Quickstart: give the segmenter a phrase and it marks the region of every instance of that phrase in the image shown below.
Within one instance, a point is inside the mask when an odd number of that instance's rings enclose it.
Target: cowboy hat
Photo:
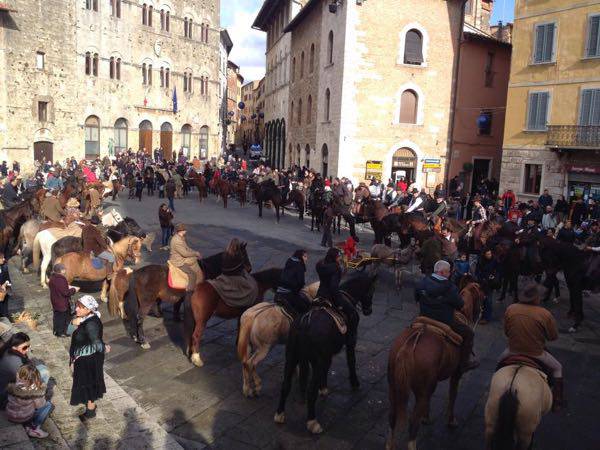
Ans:
[[[524,287],[523,293],[519,297],[519,303],[524,303],[528,304],[533,303],[538,303],[544,294],[542,286],[537,283],[531,283]]]
[[[67,201],[66,206],[69,207],[79,207],[80,205],[79,201],[76,198],[72,197]]]
[[[175,227],[175,231],[177,232],[181,231],[185,231],[186,229],[186,227],[184,223],[178,223]]]

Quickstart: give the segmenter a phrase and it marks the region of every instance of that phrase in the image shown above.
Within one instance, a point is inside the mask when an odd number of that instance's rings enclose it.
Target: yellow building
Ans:
[[[570,197],[580,196],[600,198],[600,1],[549,0],[545,1],[516,0],[513,36],[513,49],[507,106],[501,179],[501,190],[511,188],[520,199],[534,198],[547,188],[555,199],[561,194]]]

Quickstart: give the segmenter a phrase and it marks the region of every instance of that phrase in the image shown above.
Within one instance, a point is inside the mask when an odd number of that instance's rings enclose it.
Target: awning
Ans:
[[[17,10],[4,3],[0,3],[0,11],[11,12],[17,12]]]

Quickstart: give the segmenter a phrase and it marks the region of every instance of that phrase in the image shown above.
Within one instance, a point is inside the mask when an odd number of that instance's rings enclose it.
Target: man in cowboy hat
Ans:
[[[89,215],[93,215],[97,214],[100,209],[101,209],[102,201],[100,194],[96,188],[92,186],[92,187],[89,188],[88,192],[90,204],[90,210]]]
[[[83,252],[87,253],[91,253],[95,256],[104,260],[108,276],[113,272],[113,265],[115,261],[115,258],[109,247],[107,240],[97,226],[100,225],[100,220],[98,216],[92,216],[90,223],[85,225],[82,229],[82,234]]]
[[[551,312],[541,306],[542,290],[541,286],[536,283],[530,283],[525,288],[519,299],[519,303],[514,303],[506,309],[504,319],[504,331],[508,341],[508,347],[500,357],[500,361],[511,355],[525,355],[540,361],[551,371],[554,378],[553,393],[553,411],[559,410],[563,402],[563,383],[562,366],[545,348],[547,341],[555,341],[558,337],[558,330],[556,321]]]
[[[170,244],[170,249],[169,262],[183,271],[188,277],[188,285],[186,289],[186,297],[190,296],[196,286],[197,282],[203,279],[203,274],[197,260],[202,257],[199,251],[195,251],[188,246],[185,236],[187,232],[185,224],[180,223],[175,226],[175,233],[171,239]]]
[[[422,214],[424,210],[425,202],[426,198],[426,194],[422,191],[421,194],[417,188],[412,188],[412,197],[410,201],[408,206],[407,213],[415,212],[419,212]]]
[[[57,221],[61,221],[65,213],[64,209],[56,195],[55,191],[51,190],[46,193],[46,197],[43,202],[41,209],[41,214],[46,220]]]

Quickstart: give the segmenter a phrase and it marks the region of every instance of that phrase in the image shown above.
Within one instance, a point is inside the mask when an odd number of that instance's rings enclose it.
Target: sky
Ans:
[[[253,30],[251,26],[264,0],[221,0],[221,25],[228,30],[234,44],[230,59],[240,66],[242,74],[246,81],[259,80],[265,75],[265,46],[266,34],[260,31]],[[492,24],[501,20],[506,23],[513,20],[514,6],[514,0],[495,0],[492,18]]]

